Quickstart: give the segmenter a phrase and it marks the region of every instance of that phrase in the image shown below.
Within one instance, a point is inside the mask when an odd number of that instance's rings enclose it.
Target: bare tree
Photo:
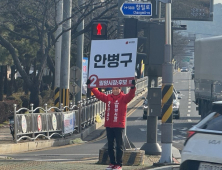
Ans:
[[[35,107],[39,106],[39,95],[41,83],[42,82],[43,70],[47,65],[54,74],[54,47],[55,43],[59,37],[54,37],[54,34],[59,25],[63,24],[66,20],[65,20],[60,23],[56,24],[56,4],[60,0],[9,0],[11,1],[1,0],[0,5],[0,31],[0,44],[8,50],[11,55],[16,66],[26,85],[30,92],[30,102],[34,103]],[[71,29],[72,33],[72,42],[75,42],[76,37],[83,33],[88,33],[93,19],[110,19],[116,17],[117,4],[111,0],[107,0],[104,2],[97,0],[88,0],[81,6],[77,6],[77,0],[73,0],[73,6],[71,20],[72,18],[72,25]],[[84,18],[86,24],[84,30],[77,32],[77,27]],[[30,66],[34,66],[34,75],[29,75]],[[60,36],[65,32],[70,30],[63,30]],[[89,43],[89,39],[85,42]]]
[[[173,57],[179,64],[182,60],[182,57],[181,57],[185,52],[185,47],[187,46],[188,42],[187,38],[178,31],[174,31],[173,36]]]

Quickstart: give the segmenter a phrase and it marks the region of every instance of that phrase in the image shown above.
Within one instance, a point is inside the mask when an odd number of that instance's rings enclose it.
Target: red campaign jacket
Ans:
[[[105,123],[104,126],[113,128],[116,127],[121,128],[125,128],[126,115],[127,105],[134,97],[136,88],[130,90],[128,94],[124,94],[123,92],[119,92],[121,93],[117,95],[109,94],[107,95],[99,91],[95,88],[91,88],[93,93],[96,97],[97,98],[105,103],[106,103],[105,119]]]

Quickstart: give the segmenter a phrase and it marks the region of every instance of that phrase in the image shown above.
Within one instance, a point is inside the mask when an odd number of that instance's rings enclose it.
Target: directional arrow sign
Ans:
[[[151,3],[137,2],[133,3],[131,2],[126,2],[124,3],[123,3],[120,9],[120,10],[124,16],[152,16],[152,5]]]

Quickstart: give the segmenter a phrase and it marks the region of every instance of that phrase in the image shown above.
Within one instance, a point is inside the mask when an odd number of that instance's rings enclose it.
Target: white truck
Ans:
[[[222,101],[222,36],[218,36],[214,37],[200,39],[195,40],[195,49],[194,58],[195,74],[194,78],[195,86],[195,102],[198,106],[197,109],[202,118],[206,117],[211,109],[212,103],[214,101]]]

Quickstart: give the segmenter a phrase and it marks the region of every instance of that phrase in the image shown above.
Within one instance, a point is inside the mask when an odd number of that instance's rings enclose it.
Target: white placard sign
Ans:
[[[38,115],[37,120],[38,127],[38,131],[42,131],[42,124],[41,115]]]
[[[56,130],[57,128],[57,119],[54,113],[52,116],[52,126],[53,130]]]
[[[22,121],[21,119],[22,123],[21,122],[22,126],[22,132],[25,133],[27,132],[27,124],[26,119],[24,115],[22,115]]]
[[[89,71],[89,78],[91,81],[89,88],[99,87],[101,88],[112,87],[116,87],[131,86],[131,82],[134,78],[135,74],[136,56],[137,52],[137,44],[138,38],[132,38],[130,39],[126,39],[104,40],[93,40],[91,44],[90,64]]]
[[[67,113],[69,114],[65,113],[63,118],[64,120],[64,129],[63,133],[65,134],[70,133],[72,133],[74,128],[73,125],[74,127],[73,117],[73,113],[71,112]]]

